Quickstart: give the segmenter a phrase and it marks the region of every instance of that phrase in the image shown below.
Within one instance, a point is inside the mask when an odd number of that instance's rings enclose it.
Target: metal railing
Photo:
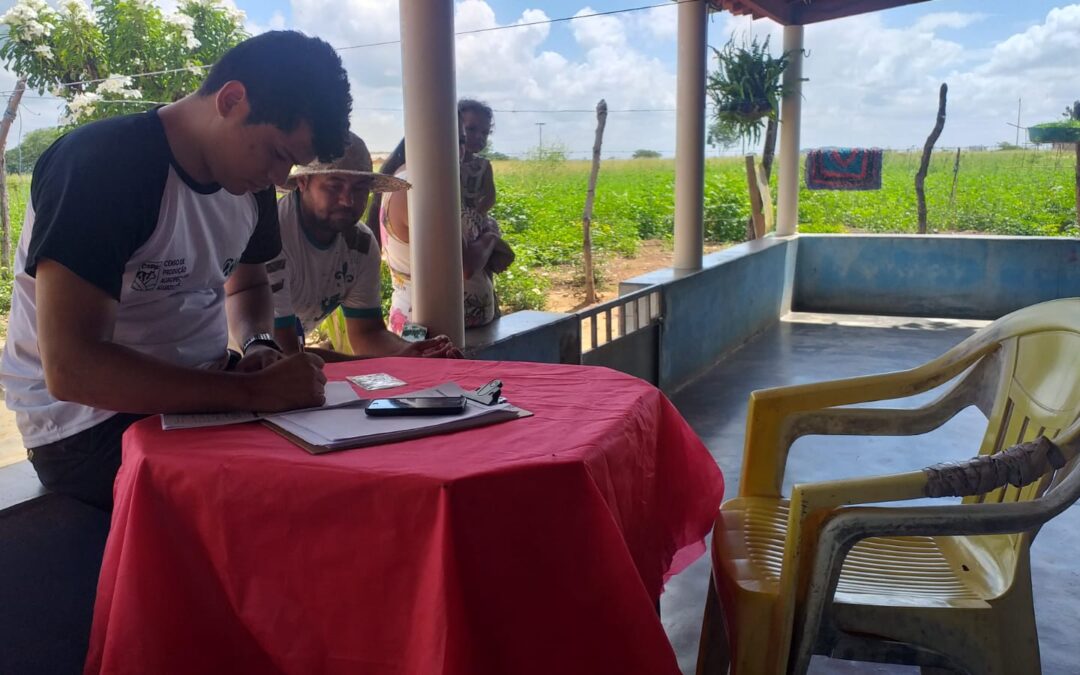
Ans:
[[[662,294],[659,286],[651,286],[577,312],[581,328],[581,350],[583,354],[659,323],[663,320]]]

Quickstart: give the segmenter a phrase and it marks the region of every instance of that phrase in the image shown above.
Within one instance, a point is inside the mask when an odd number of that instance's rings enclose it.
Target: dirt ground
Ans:
[[[637,255],[633,258],[613,257],[600,261],[601,281],[597,288],[598,302],[604,302],[617,296],[619,282],[656,269],[671,266],[673,251],[671,241],[651,240],[640,242]],[[568,265],[554,268],[546,273],[552,284],[547,300],[547,311],[572,312],[585,307],[582,273],[578,267]],[[0,467],[25,458],[25,452],[15,424],[14,415],[4,405],[0,410]],[[6,340],[7,316],[0,316],[0,350]],[[718,250],[723,246],[706,245],[706,253]]]
[[[673,257],[672,241],[667,240],[646,240],[640,242],[636,256],[632,258],[614,256],[600,262],[601,282],[597,287],[597,302],[604,302],[617,297],[619,283],[647,272],[671,266]],[[546,310],[556,312],[573,312],[586,307],[582,270],[576,266],[567,265],[554,268],[546,274],[552,283],[547,299]],[[706,244],[705,253],[711,253],[726,246]]]

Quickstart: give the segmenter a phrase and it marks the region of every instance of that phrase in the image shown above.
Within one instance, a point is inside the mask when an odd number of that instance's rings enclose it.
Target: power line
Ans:
[[[507,30],[579,20],[635,12],[693,2],[702,2],[706,0],[669,0],[668,2],[572,16],[477,29],[455,32],[455,36],[459,36]],[[194,65],[186,67],[144,72],[127,75],[114,75],[102,78],[61,83],[55,86],[64,88],[94,84],[118,77],[125,77],[133,79],[198,70],[210,69],[212,65]],[[400,44],[400,39],[338,47],[334,48],[339,51]],[[0,94],[10,94],[14,90],[7,90]]]

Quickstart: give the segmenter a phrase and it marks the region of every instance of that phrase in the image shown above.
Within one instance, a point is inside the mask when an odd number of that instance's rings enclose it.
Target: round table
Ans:
[[[543,364],[391,358],[328,365],[328,378],[384,371],[408,383],[400,389],[358,393],[365,398],[403,393],[453,380],[468,389],[499,377],[506,397],[535,416],[444,435],[313,456],[260,424],[163,432],[157,416],[138,422],[124,436],[123,464],[115,487],[115,509],[100,578],[86,673],[504,674],[607,673],[678,674],[678,669],[655,608],[665,580],[699,556],[723,494],[722,474],[701,442],[662,393],[641,380],[603,368]]]

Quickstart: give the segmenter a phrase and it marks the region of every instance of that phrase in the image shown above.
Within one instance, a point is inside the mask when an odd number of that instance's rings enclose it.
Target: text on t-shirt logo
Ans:
[[[180,287],[183,281],[190,275],[186,262],[186,258],[175,258],[165,260],[144,262],[136,273],[131,286],[132,290],[139,291],[168,290],[174,290]]]
[[[231,274],[235,268],[236,263],[236,259],[229,257],[225,262],[222,268],[222,273],[227,279]]]

